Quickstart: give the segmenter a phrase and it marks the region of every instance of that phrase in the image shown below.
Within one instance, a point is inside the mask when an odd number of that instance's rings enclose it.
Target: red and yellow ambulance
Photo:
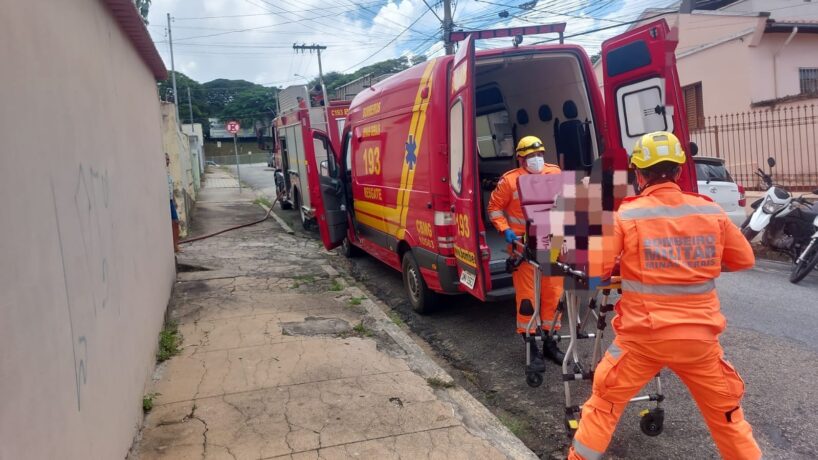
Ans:
[[[328,151],[326,173],[322,173],[314,156],[307,155],[310,192],[324,245],[329,249],[342,245],[348,255],[362,250],[401,272],[413,307],[420,313],[430,310],[440,294],[468,293],[484,301],[512,297],[511,276],[505,272],[506,243],[490,225],[485,208],[495,183],[502,174],[515,167],[514,148],[519,137],[535,134],[544,141],[551,163],[560,164],[564,170],[588,171],[596,161],[609,170],[627,170],[627,151],[643,133],[661,130],[672,131],[688,146],[689,138],[674,54],[676,44],[664,19],[634,29],[603,42],[601,56],[604,73],[601,93],[588,56],[581,46],[562,44],[564,24],[452,34],[452,39],[460,41],[456,54],[429,60],[378,83],[358,94],[351,103],[338,150],[327,135],[315,130],[306,134],[313,139],[316,152]],[[474,39],[548,32],[560,33],[560,43],[475,51]],[[680,180],[685,190],[696,191],[695,171],[690,160]]]

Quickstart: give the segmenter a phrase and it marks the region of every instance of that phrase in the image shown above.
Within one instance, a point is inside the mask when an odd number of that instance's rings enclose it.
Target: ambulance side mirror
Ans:
[[[694,142],[691,141],[690,144],[689,149],[691,157],[693,157],[697,155],[699,151],[698,145]]]

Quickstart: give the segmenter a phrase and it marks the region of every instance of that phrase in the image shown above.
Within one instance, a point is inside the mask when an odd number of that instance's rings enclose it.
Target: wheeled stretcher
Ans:
[[[565,395],[564,419],[567,433],[571,438],[578,427],[582,407],[571,400],[571,385],[581,381],[593,381],[594,371],[604,354],[603,345],[604,332],[607,326],[607,316],[614,308],[611,298],[614,291],[622,292],[619,277],[612,277],[609,284],[591,287],[587,272],[560,261],[563,250],[564,231],[553,217],[550,211],[556,211],[556,201],[563,189],[563,177],[556,175],[523,175],[518,180],[518,192],[527,224],[523,241],[512,246],[512,253],[507,264],[511,271],[522,263],[531,264],[534,268],[534,312],[526,329],[526,383],[532,387],[538,387],[544,382],[543,374],[533,370],[530,342],[534,341],[539,346],[546,338],[546,333],[558,342],[568,340],[568,345],[561,368]],[[631,402],[651,401],[655,403],[654,408],[640,411],[640,427],[645,435],[657,436],[663,431],[664,411],[661,404],[664,399],[660,372],[655,379],[655,392],[634,397]],[[544,330],[540,317],[541,281],[542,276],[560,276],[565,278],[564,293],[548,331]],[[580,359],[579,340],[594,339],[590,363],[583,364]],[[568,318],[567,333],[556,334],[556,326],[562,324],[563,316]],[[597,326],[593,332],[586,331],[592,322]]]

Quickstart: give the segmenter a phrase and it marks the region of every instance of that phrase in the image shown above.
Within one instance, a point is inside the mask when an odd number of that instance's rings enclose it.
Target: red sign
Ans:
[[[226,128],[228,132],[232,134],[236,134],[240,130],[240,126],[238,121],[232,120],[226,124]]]

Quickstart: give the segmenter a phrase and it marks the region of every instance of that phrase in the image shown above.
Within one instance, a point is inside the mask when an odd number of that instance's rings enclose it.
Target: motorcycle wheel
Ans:
[[[789,281],[794,284],[798,283],[812,271],[818,263],[818,242],[814,242],[809,249],[809,253],[805,253],[802,255],[801,262],[796,265],[790,275]]]
[[[757,236],[759,232],[754,230],[751,227],[747,226],[741,229],[741,231],[742,235],[746,238],[748,242],[752,242],[753,239]]]

